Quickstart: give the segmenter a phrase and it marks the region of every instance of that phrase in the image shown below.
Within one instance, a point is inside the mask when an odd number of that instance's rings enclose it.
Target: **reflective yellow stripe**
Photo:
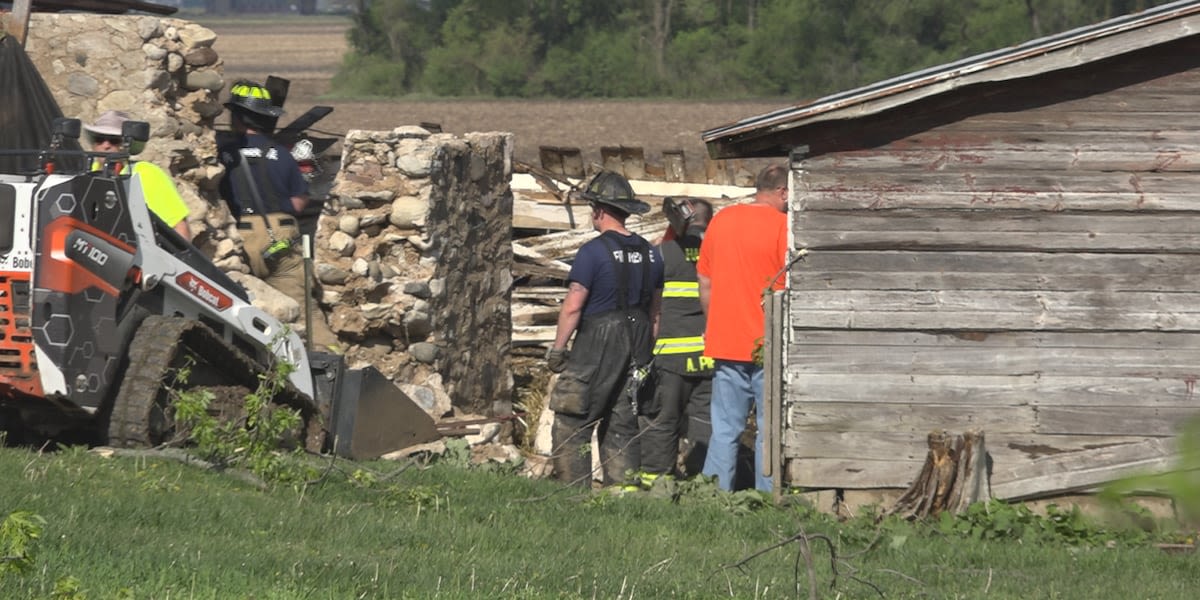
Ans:
[[[270,93],[264,88],[256,86],[244,85],[235,85],[231,90],[231,95],[236,96],[259,98],[270,100],[271,98]]]
[[[694,337],[661,338],[656,341],[656,345],[654,350],[654,354],[684,354],[704,351],[704,340],[702,336]]]
[[[662,296],[665,298],[699,298],[698,282],[668,281],[664,283],[664,290]]]

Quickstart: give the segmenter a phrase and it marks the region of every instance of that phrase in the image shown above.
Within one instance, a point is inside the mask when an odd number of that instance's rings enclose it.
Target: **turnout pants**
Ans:
[[[566,369],[559,375],[550,396],[549,408],[555,412],[555,422],[552,428],[553,462],[556,477],[570,483],[589,486],[592,478],[591,432],[594,425],[597,429],[604,484],[611,485],[624,480],[626,473],[636,471],[640,463],[637,416],[633,404],[624,393],[635,344],[651,344],[651,327],[649,318],[642,310],[616,311],[586,318],[581,323],[573,344]]]
[[[653,405],[658,407],[657,413],[640,416],[642,472],[661,474],[671,474],[682,454],[682,474],[688,476],[699,473],[702,467],[712,429],[710,418],[710,403],[712,387],[712,377],[688,376],[664,369],[656,369]]]
[[[291,249],[279,254],[277,258],[269,263],[263,259],[263,252],[272,243],[265,224],[259,215],[243,215],[238,225],[239,232],[244,240],[244,247],[253,273],[273,288],[299,302],[302,310],[305,306],[305,288],[303,255],[298,240]],[[305,332],[313,348],[324,350],[338,345],[338,338],[326,323],[324,315],[313,300],[312,332]],[[290,215],[279,213],[268,214],[276,239],[291,239],[300,237],[296,219]],[[305,320],[302,316],[299,325],[303,327]]]

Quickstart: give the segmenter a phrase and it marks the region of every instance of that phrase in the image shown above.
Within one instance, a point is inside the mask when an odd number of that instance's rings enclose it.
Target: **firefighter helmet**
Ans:
[[[234,83],[230,89],[230,100],[223,105],[228,109],[246,111],[253,114],[271,118],[277,118],[283,114],[282,108],[275,105],[272,101],[270,92],[263,86],[255,82],[243,80]]]
[[[619,174],[609,171],[600,171],[587,185],[580,195],[586,201],[593,204],[602,204],[613,207],[626,214],[643,214],[650,211],[650,205],[637,199],[630,184],[626,178]]]

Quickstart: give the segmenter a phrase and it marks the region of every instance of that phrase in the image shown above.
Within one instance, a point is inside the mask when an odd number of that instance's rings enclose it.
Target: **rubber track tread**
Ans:
[[[212,330],[200,322],[178,317],[151,315],[142,322],[131,341],[125,374],[115,398],[109,424],[109,444],[118,447],[144,447],[159,444],[166,440],[152,440],[149,428],[149,416],[164,390],[175,360],[181,350],[185,350],[211,364],[221,373],[229,375],[227,384],[257,389],[258,375],[264,368],[238,349],[218,338]],[[288,383],[275,400],[300,410],[306,421],[316,414],[315,404]]]

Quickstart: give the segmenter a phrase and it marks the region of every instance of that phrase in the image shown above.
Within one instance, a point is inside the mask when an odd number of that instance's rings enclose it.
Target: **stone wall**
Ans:
[[[233,220],[217,198],[217,186],[223,170],[217,162],[213,128],[214,120],[222,111],[219,95],[224,86],[220,59],[212,47],[217,37],[211,30],[185,20],[152,16],[34,13],[31,17],[25,50],[52,92],[64,115],[89,123],[106,110],[123,110],[151,125],[151,139],[137,158],[154,162],[171,173],[190,211],[189,222],[198,244],[224,269],[247,271],[237,253],[240,246]]]
[[[511,242],[512,196],[509,186],[512,169],[512,136],[508,134],[470,134],[462,138],[447,134],[432,134],[418,127],[402,127],[389,132],[350,131],[343,142],[342,164],[330,198],[331,215],[322,218],[318,245],[329,250],[316,270],[324,289],[322,302],[331,306],[330,325],[340,335],[358,345],[353,355],[405,384],[406,391],[430,412],[440,412],[429,405],[444,391],[457,410],[475,413],[505,414],[511,411],[512,384],[510,366],[512,257]]]
[[[509,365],[512,195],[508,185],[512,172],[512,138],[509,134],[435,135],[414,126],[387,132],[351,131],[343,142],[344,154],[317,236],[315,270],[322,289],[319,305],[343,343],[350,366],[374,365],[395,381],[436,418],[450,411],[495,414],[510,413],[512,384]],[[216,194],[223,170],[216,160],[213,126],[221,113],[225,82],[212,30],[175,18],[36,13],[32,17],[26,49],[65,114],[89,122],[105,110],[122,109],[151,124],[152,137],[139,158],[156,162],[172,174],[188,206],[195,244],[253,293],[256,304],[301,330],[304,322],[297,299],[284,298],[248,274],[233,218]]]

